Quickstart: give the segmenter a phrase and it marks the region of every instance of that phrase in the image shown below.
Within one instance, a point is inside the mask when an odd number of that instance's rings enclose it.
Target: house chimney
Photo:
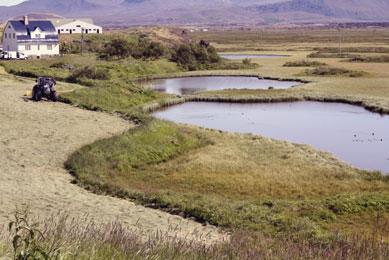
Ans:
[[[24,17],[24,24],[27,25],[29,24],[29,20],[27,15],[25,16]]]

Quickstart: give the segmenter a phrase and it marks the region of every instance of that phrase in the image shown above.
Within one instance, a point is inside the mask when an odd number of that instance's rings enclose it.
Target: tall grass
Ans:
[[[389,258],[389,244],[381,239],[378,233],[360,235],[356,234],[346,236],[336,235],[325,241],[298,240],[288,237],[273,238],[259,234],[242,231],[237,231],[232,234],[229,240],[210,245],[191,240],[184,240],[161,233],[156,233],[146,238],[135,231],[129,229],[119,222],[103,223],[96,222],[86,217],[79,219],[72,218],[62,212],[54,216],[38,220],[36,220],[43,235],[37,242],[40,248],[46,253],[54,248],[58,251],[57,259],[69,260],[74,259],[194,259],[240,259],[244,260],[259,259],[372,259],[382,260]],[[0,257],[12,258],[12,236],[4,229],[0,229],[0,234],[4,235],[0,241]]]

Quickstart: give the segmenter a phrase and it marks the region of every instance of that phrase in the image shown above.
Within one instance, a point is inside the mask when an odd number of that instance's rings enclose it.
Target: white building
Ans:
[[[7,22],[3,36],[3,51],[8,53],[8,57],[12,58],[27,57],[35,56],[35,57],[59,55],[59,41],[57,32],[51,21],[43,20],[37,20],[29,21],[27,16],[22,20],[11,20]]]
[[[102,27],[98,26],[94,24],[92,19],[60,19],[56,20],[52,20],[53,23],[56,28],[58,34],[80,34],[83,32],[86,34],[101,34],[103,30]]]

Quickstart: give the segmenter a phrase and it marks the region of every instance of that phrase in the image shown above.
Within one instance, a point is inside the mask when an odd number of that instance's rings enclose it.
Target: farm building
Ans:
[[[101,34],[103,30],[102,27],[98,26],[94,24],[92,19],[59,19],[55,20],[51,20],[56,28],[58,34],[80,34],[83,32],[86,34]]]
[[[38,20],[30,21],[26,15],[23,20],[11,20],[7,22],[3,35],[3,51],[7,52],[9,58],[14,58],[29,57],[33,56],[37,57],[46,56],[59,55],[59,41],[57,32],[52,22],[45,20]]]

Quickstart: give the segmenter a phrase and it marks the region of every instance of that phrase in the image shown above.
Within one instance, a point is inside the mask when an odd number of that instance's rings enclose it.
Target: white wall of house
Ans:
[[[28,57],[29,56],[44,56],[48,55],[52,56],[55,55],[59,55],[60,50],[59,45],[60,44],[48,44],[24,43],[20,43],[18,47],[18,51]]]
[[[77,20],[72,22],[71,22],[57,27],[57,32],[60,34],[81,34],[83,28],[85,34],[101,34],[103,30],[102,27],[92,24],[84,22],[84,21]]]
[[[32,39],[36,39],[45,38],[46,37],[46,33],[41,31],[40,28],[36,28],[35,30],[31,32],[31,37]]]
[[[16,57],[16,55],[18,51],[18,45],[16,37],[18,35],[14,29],[11,24],[8,23],[5,28],[3,35],[3,41],[2,39],[3,45],[3,51],[8,52],[12,57]]]

